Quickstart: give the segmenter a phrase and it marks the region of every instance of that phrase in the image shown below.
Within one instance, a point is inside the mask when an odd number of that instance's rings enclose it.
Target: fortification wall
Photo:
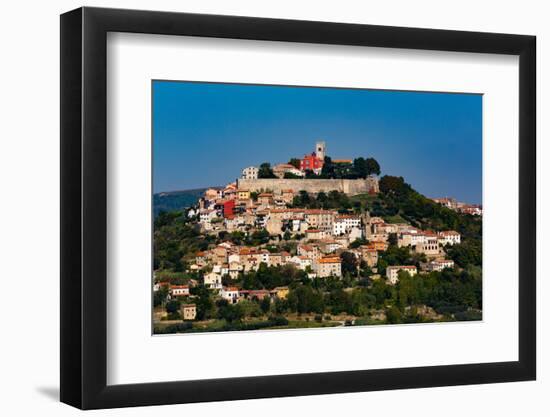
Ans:
[[[265,179],[237,179],[237,185],[239,189],[245,189],[254,192],[269,190],[279,194],[282,190],[292,190],[297,193],[303,189],[309,193],[316,194],[322,191],[329,192],[334,190],[351,195],[361,194],[369,192],[371,189],[375,192],[379,192],[378,183],[378,179],[373,177],[365,179]]]

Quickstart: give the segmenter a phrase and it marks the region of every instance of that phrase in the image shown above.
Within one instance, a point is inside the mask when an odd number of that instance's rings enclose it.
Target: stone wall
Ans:
[[[237,184],[238,188],[248,190],[252,192],[264,191],[269,190],[279,194],[283,190],[292,189],[296,194],[303,189],[309,193],[316,194],[322,191],[329,192],[334,190],[343,192],[349,195],[368,193],[371,189],[375,192],[379,192],[378,183],[378,179],[374,177],[370,177],[366,179],[357,179],[353,180],[347,179],[238,179]]]

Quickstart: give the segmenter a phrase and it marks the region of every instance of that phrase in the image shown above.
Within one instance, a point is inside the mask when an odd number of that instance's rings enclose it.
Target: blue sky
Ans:
[[[238,178],[243,167],[268,162],[275,164],[312,152],[317,139],[327,143],[327,154],[334,159],[365,157],[373,157],[381,164],[382,174],[402,176],[418,191],[430,197],[451,196],[470,203],[482,203],[482,95],[300,87],[153,81],[153,192],[181,190],[223,185]]]

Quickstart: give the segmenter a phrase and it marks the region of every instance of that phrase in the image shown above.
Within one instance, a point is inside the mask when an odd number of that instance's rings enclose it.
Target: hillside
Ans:
[[[197,203],[198,199],[202,196],[206,188],[200,188],[202,189],[197,189],[158,193],[153,195],[153,205],[154,217],[156,218],[161,211],[169,212],[172,211],[177,211],[191,206]]]

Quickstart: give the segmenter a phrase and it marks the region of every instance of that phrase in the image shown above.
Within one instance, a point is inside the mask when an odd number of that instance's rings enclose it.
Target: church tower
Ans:
[[[325,156],[326,156],[326,145],[324,141],[318,141],[316,144],[316,151],[315,149],[316,157],[319,159],[323,161]]]

